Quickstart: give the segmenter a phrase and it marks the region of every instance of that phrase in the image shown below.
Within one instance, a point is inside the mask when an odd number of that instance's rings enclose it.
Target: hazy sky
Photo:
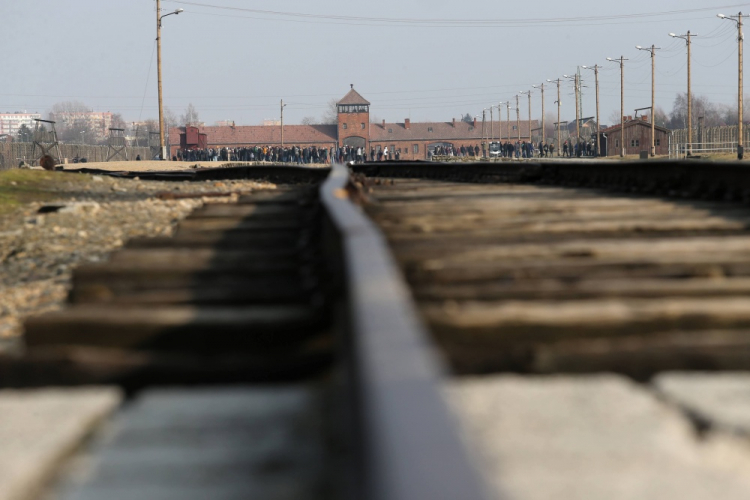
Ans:
[[[750,12],[750,3],[741,4],[728,0],[631,0],[627,2],[537,0],[533,2],[405,0],[163,0],[163,14],[181,7],[186,12],[163,20],[163,76],[165,105],[179,116],[192,101],[203,121],[235,120],[237,124],[256,124],[279,117],[279,99],[286,101],[285,123],[297,123],[305,116],[321,117],[330,99],[345,96],[350,83],[372,103],[371,114],[388,121],[447,121],[466,113],[481,116],[482,109],[501,101],[516,100],[514,95],[546,80],[574,74],[578,65],[600,64],[601,112],[603,123],[620,106],[619,66],[605,59],[625,56],[625,114],[650,105],[650,54],[635,49],[635,45],[662,47],[656,57],[657,105],[669,112],[676,93],[686,91],[686,43],[667,34],[693,32],[693,93],[729,105],[737,102],[737,30],[734,22],[717,19],[716,13]],[[157,117],[157,97],[154,0],[0,0],[1,39],[0,112],[22,110],[46,113],[55,102],[77,100],[98,111],[120,112],[127,122]],[[584,78],[583,115],[595,115],[594,74],[581,69]],[[572,81],[561,86],[562,120],[574,120],[575,112]],[[546,112],[556,112],[556,89],[550,83],[545,92]],[[538,90],[532,96],[532,117],[540,117],[541,100]],[[521,96],[521,118],[527,117],[528,101]]]

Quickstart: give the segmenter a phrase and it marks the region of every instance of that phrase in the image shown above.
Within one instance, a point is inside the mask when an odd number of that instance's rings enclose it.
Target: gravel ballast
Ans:
[[[238,195],[262,189],[276,189],[274,184],[253,181],[172,182],[119,179],[106,176],[67,173],[54,173],[53,182],[45,182],[42,196],[29,200],[27,195],[21,204],[11,211],[0,212],[0,339],[0,350],[12,346],[22,333],[23,318],[61,308],[70,286],[72,270],[81,263],[106,261],[110,253],[121,247],[131,238],[171,235],[179,221],[206,202],[216,203],[236,201]],[[35,175],[37,171],[28,171],[27,177]],[[189,197],[174,199],[174,195]]]

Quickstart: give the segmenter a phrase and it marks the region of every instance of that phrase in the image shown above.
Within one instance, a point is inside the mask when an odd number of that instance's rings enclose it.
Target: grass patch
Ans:
[[[5,214],[13,210],[22,204],[37,201],[45,201],[61,196],[61,186],[68,187],[72,184],[87,183],[91,180],[89,175],[74,175],[58,172],[50,172],[37,170],[17,169],[11,169],[0,172],[0,214]]]

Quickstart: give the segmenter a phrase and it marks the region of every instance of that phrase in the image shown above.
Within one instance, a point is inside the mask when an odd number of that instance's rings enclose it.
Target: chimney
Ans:
[[[642,120],[647,122],[649,117],[647,116],[649,115],[642,115]]]
[[[477,121],[476,117],[474,117],[473,122],[473,126],[476,127],[476,123]]]
[[[410,119],[408,118],[406,118],[404,124],[405,129],[410,129]]]
[[[455,127],[456,121],[454,117],[452,120],[452,125],[454,129]]]
[[[384,130],[385,128],[385,119],[382,120],[382,126]]]

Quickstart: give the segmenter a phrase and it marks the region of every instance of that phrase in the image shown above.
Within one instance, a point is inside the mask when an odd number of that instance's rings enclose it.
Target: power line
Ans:
[[[597,16],[509,19],[458,19],[436,18],[398,18],[317,14],[245,8],[203,3],[184,0],[164,0],[184,5],[203,8],[239,12],[244,12],[258,15],[276,17],[288,20],[303,20],[310,22],[332,21],[338,24],[366,24],[415,27],[421,26],[426,27],[519,27],[582,24],[608,24],[602,21],[638,22],[643,23],[644,18],[662,17],[667,16],[671,18],[681,15],[747,6],[747,3],[701,8],[643,13]]]

